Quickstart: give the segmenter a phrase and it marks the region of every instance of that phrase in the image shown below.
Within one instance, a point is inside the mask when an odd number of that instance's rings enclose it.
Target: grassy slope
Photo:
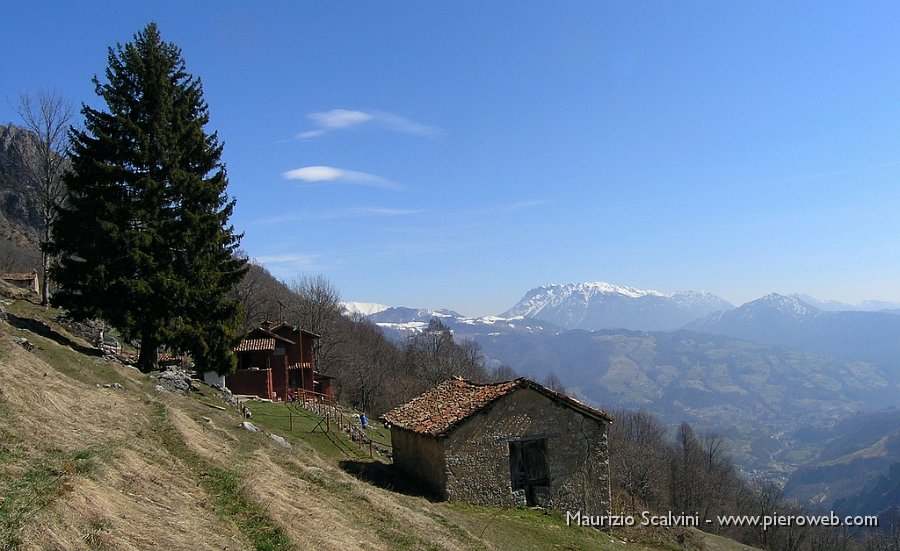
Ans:
[[[282,427],[268,429],[284,435],[295,447],[287,452],[264,434],[240,430],[237,411],[212,409],[210,395],[189,397],[157,392],[148,377],[118,363],[82,353],[26,330],[0,323],[0,549],[332,549],[672,549],[678,546],[624,543],[625,535],[565,526],[563,516],[530,510],[508,510],[429,501],[423,498],[389,491],[353,477],[340,467],[350,460],[357,464],[368,463],[368,455],[344,440],[336,445],[321,435],[310,435],[300,419],[293,432]],[[53,321],[56,314],[23,301],[7,301],[5,309],[23,318],[40,319],[82,346]],[[732,543],[707,538],[707,549],[740,549]],[[11,336],[24,336],[37,347],[32,353],[12,342]],[[281,419],[268,419],[261,409],[253,420],[265,428]],[[118,382],[123,389],[103,387]]]

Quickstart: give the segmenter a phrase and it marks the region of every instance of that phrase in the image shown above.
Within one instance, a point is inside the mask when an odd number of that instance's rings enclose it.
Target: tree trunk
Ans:
[[[41,289],[41,305],[46,307],[49,303],[49,276],[50,254],[43,250],[41,252],[42,260]]]
[[[156,339],[148,337],[142,337],[138,361],[138,367],[143,373],[148,373],[154,370],[158,369],[158,343]]]

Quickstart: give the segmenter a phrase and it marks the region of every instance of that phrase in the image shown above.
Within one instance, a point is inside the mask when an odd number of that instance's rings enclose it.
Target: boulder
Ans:
[[[284,438],[278,435],[274,434],[269,434],[269,437],[277,443],[284,448],[288,450],[292,450],[291,444],[287,442]]]
[[[192,382],[191,375],[187,372],[176,369],[166,369],[168,370],[158,372],[153,375],[157,379],[158,385],[170,391],[185,394],[190,394],[192,387]]]

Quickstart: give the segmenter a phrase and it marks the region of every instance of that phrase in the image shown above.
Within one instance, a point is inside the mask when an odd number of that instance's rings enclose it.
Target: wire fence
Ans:
[[[285,414],[265,413],[256,412],[252,414],[277,419],[288,419],[288,429],[293,432],[295,428],[295,421],[299,422],[302,417],[312,414],[319,419],[309,432],[322,432],[326,434],[343,433],[363,451],[367,450],[370,458],[374,458],[376,454],[390,458],[392,454],[391,444],[386,441],[376,440],[369,435],[366,431],[373,431],[378,432],[376,428],[368,424],[363,425],[364,416],[351,411],[349,412],[341,406],[325,402],[329,398],[323,394],[311,392],[302,393],[293,401],[283,402],[285,409]],[[242,399],[237,403],[243,418],[248,417],[249,410]]]

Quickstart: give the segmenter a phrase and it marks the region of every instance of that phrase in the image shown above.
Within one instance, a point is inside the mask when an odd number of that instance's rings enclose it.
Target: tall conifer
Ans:
[[[234,367],[232,350],[241,312],[229,293],[246,271],[246,262],[234,256],[240,237],[228,223],[235,201],[226,195],[227,178],[217,134],[204,132],[209,116],[200,81],[187,73],[179,47],[163,41],[153,22],[135,36],[132,42],[109,49],[105,83],[94,77],[95,91],[106,102],[106,112],[83,106],[84,130],[71,133],[72,171],[66,181],[71,195],[53,227],[53,252],[58,256],[52,271],[59,288],[52,301],[80,319],[100,317],[117,327],[127,339],[140,339],[139,366],[146,371],[155,367],[160,344],[191,353],[199,369],[226,372]]]

